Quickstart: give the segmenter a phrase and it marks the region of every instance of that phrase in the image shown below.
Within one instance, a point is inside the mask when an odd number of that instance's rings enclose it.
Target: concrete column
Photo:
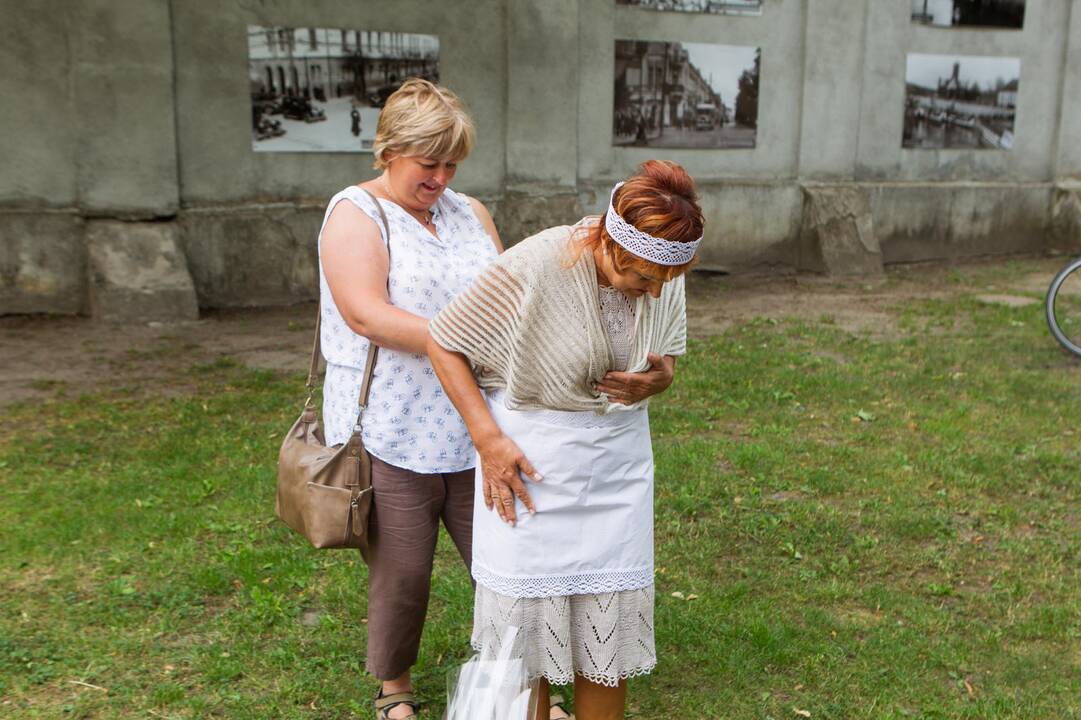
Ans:
[[[168,0],[85,0],[71,5],[75,65],[72,80],[75,101],[66,122],[78,129],[77,171],[79,203],[92,214],[146,217],[174,215],[179,205],[177,156],[174,126],[173,69],[170,14]]]
[[[89,311],[94,318],[114,322],[179,321],[198,319],[198,307],[193,281],[178,243],[176,222],[124,222],[112,220],[93,220],[88,223],[86,232],[89,284]]]
[[[582,214],[577,194],[579,66],[579,0],[547,0],[543,4],[531,0],[508,0],[506,43],[507,60],[506,152],[505,193],[495,208],[495,218],[503,243],[510,245],[550,225],[575,222]]]
[[[800,131],[799,177],[810,179],[851,179],[854,173],[859,131],[859,108],[862,88],[867,0],[808,0],[804,34],[805,53]]]
[[[1064,68],[1058,126],[1057,149],[1054,171],[1056,178],[1073,178],[1081,181],[1081,0],[1066,0],[1069,4],[1068,15],[1068,28],[1064,58]]]
[[[0,155],[4,167],[0,175],[0,205],[18,207],[69,207],[76,199],[75,168],[76,119],[70,91],[72,29],[68,11],[69,4],[63,0],[42,0],[31,7],[21,0],[0,0],[0,98],[5,99],[0,104]]]
[[[82,219],[71,212],[35,209],[27,212],[0,212],[0,315],[19,313],[42,313],[75,314],[85,310],[87,295],[86,258]]]
[[[508,69],[507,138],[507,188],[523,190],[560,188],[573,191],[577,180],[578,56],[579,19],[578,0],[547,0],[540,4],[534,0],[507,0],[507,65]]]

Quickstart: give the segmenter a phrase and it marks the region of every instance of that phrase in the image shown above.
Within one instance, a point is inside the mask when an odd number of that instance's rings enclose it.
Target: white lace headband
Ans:
[[[625,184],[619,181],[612,189],[609,208],[606,214],[605,227],[612,239],[629,252],[641,258],[660,265],[673,266],[686,264],[692,260],[702,238],[689,242],[672,241],[650,235],[638,229],[624,220],[614,208],[614,193]]]

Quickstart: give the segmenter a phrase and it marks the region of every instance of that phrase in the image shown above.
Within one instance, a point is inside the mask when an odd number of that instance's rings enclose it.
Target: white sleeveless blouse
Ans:
[[[363,418],[365,449],[386,463],[421,473],[454,472],[474,467],[475,452],[464,423],[444,392],[426,356],[383,348],[378,353],[368,405]],[[474,278],[498,255],[492,239],[478,219],[467,198],[447,188],[432,209],[438,239],[402,208],[387,200],[379,201],[387,216],[391,234],[390,249],[389,297],[392,304],[428,320],[473,282]],[[357,418],[359,391],[370,341],[349,328],[334,303],[320,261],[321,345],[327,364],[323,402],[323,424],[327,445],[344,443],[351,434]],[[354,185],[331,197],[322,226],[340,201],[350,201],[372,219],[387,242],[380,216],[369,195]]]

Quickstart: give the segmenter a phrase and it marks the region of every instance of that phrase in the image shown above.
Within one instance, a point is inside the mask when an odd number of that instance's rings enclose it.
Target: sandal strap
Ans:
[[[399,705],[404,704],[409,705],[413,711],[415,715],[419,707],[413,692],[400,692],[387,695],[380,695],[375,698],[374,703],[375,708],[381,717],[385,717],[388,712]]]
[[[565,715],[564,720],[573,720],[575,717],[564,705],[565,700],[562,695],[556,694],[549,697],[549,705],[550,709],[560,709]]]

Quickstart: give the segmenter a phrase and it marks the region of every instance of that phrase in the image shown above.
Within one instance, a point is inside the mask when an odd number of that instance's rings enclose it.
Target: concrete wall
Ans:
[[[908,0],[766,0],[760,17],[678,13],[619,6],[612,0],[250,0],[86,0],[82,2],[0,0],[0,94],[20,101],[0,104],[0,312],[89,312],[95,283],[88,284],[86,221],[101,219],[169,223],[193,286],[202,307],[293,302],[315,296],[315,241],[325,199],[342,187],[374,176],[370,154],[253,152],[250,145],[246,29],[249,24],[365,28],[439,35],[441,79],[464,98],[477,122],[479,145],[459,172],[454,187],[488,202],[506,242],[604,208],[611,185],[646,159],[658,156],[680,161],[698,180],[708,225],[701,266],[732,270],[763,268],[844,271],[827,260],[853,256],[817,246],[845,236],[860,237],[874,262],[903,262],[1073,246],[1081,202],[1081,0],[1028,0],[1024,30],[957,30],[912,25]],[[757,144],[749,150],[659,150],[611,145],[615,39],[665,40],[759,46],[762,52]],[[908,52],[1017,56],[1023,63],[1013,151],[902,149],[905,58]],[[828,206],[834,197],[868,215],[852,220],[855,236]],[[117,245],[126,248],[150,235],[141,230]],[[819,218],[833,229],[809,227]]]

